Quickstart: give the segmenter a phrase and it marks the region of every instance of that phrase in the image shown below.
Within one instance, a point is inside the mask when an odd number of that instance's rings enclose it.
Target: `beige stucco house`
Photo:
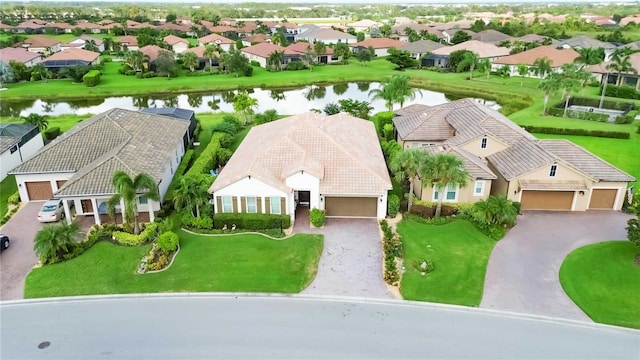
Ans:
[[[522,202],[522,210],[559,210],[582,211],[590,209],[621,209],[628,182],[636,181],[633,177],[618,169],[584,149],[566,140],[539,140],[498,112],[470,99],[464,99],[436,106],[413,105],[397,111],[393,120],[396,139],[403,148],[422,148],[430,152],[449,152],[461,157],[470,176],[467,186],[463,188],[448,187],[445,202],[474,202],[492,195],[502,195],[513,201]],[[434,201],[436,197],[432,187],[415,186],[417,196],[423,201]]]
[[[330,116],[307,112],[269,123],[253,127],[209,189],[213,196],[215,213],[228,212],[286,214],[295,219],[297,208],[309,209],[316,208],[326,211],[327,217],[348,217],[385,218],[387,210],[387,193],[392,187],[385,162],[373,123],[341,113]]]

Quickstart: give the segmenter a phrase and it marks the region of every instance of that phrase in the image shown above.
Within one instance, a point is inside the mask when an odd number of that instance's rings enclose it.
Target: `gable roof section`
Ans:
[[[309,46],[313,52],[314,50],[314,44],[312,44],[304,42],[297,42],[292,44],[291,44],[286,47],[287,50],[301,54],[305,54]],[[326,53],[322,55],[331,55],[334,53],[332,48],[328,47],[326,47],[325,52]]]
[[[477,40],[482,42],[491,43],[498,43],[505,40],[512,40],[513,37],[493,29],[487,29],[477,33],[472,36],[472,40]]]
[[[252,128],[209,190],[214,192],[224,188],[246,177],[251,176],[275,188],[285,192],[291,191],[286,184],[286,177],[300,170],[305,170],[320,179],[320,192],[324,194],[341,195],[368,195],[381,193],[391,188],[390,180],[374,127],[371,122],[343,114],[328,116],[307,112]]]
[[[497,179],[497,176],[495,174],[482,159],[475,155],[459,147],[453,147],[448,150],[448,153],[452,153],[460,157],[463,161],[463,166],[465,170],[467,170],[470,176],[475,179]]]
[[[612,63],[612,61],[608,61],[600,64],[590,65],[585,68],[588,71],[594,73],[599,73],[603,74],[612,73],[614,72],[608,68]],[[640,70],[640,53],[634,53],[629,56],[629,60],[632,67],[634,69]],[[629,74],[633,73],[631,70],[627,72],[622,72],[625,74]]]
[[[24,63],[31,61],[38,58],[42,57],[42,55],[38,53],[31,52],[24,48],[16,48],[8,47],[6,48],[0,49],[0,59],[3,63],[8,64],[12,60]]]
[[[536,142],[528,139],[523,139],[506,149],[488,156],[487,159],[506,180],[510,181],[519,176],[557,160],[557,157],[536,145]]]
[[[322,28],[315,26],[317,27],[309,27],[308,30],[298,35],[298,37],[303,38],[311,38],[317,40],[331,40],[340,39],[348,41],[351,40],[356,40],[356,36],[329,28]]]
[[[213,33],[208,35],[207,35],[198,39],[198,42],[205,44],[213,43],[220,44],[232,44],[235,42],[234,41],[218,34]]]
[[[408,52],[412,53],[423,53],[432,52],[437,49],[447,46],[437,42],[430,40],[420,40],[415,42],[410,42],[398,47],[398,50],[410,51]]]
[[[590,37],[585,35],[579,35],[581,36],[576,36],[569,39],[563,40],[560,42],[561,46],[577,48],[593,48],[598,49],[596,48],[613,49],[617,47],[615,45],[608,42],[604,42]]]
[[[495,64],[502,64],[513,65],[524,64],[533,66],[535,61],[540,58],[545,58],[551,60],[551,66],[555,68],[560,67],[565,64],[573,63],[575,59],[581,55],[571,48],[559,49],[553,46],[540,46],[535,48],[516,54],[503,57],[494,61]]]
[[[189,44],[188,40],[184,39],[174,35],[168,35],[163,38],[163,39],[167,44],[172,46],[176,44],[181,43]]]
[[[60,41],[42,36],[34,36],[25,40],[22,44],[23,47],[51,47],[61,43],[60,42]]]
[[[74,48],[69,48],[51,55],[44,60],[46,61],[75,60],[79,60],[84,62],[88,62],[90,63],[96,60],[100,55],[100,53],[87,50],[73,47]]]
[[[241,53],[242,52],[257,56],[264,58],[268,58],[270,54],[276,51],[284,51],[284,55],[299,55],[299,53],[275,44],[269,43],[260,43],[255,45],[247,47],[241,49]]]
[[[154,45],[146,45],[146,46],[139,48],[139,51],[143,53],[145,55],[149,57],[149,61],[153,62],[153,61],[157,60],[158,56],[159,56],[160,52],[165,51],[172,52],[172,51],[165,49],[158,47],[160,46]]]
[[[438,55],[449,55],[453,52],[460,50],[466,50],[471,51],[477,54],[481,58],[496,57],[505,56],[509,55],[510,50],[507,48],[497,47],[496,45],[485,43],[475,40],[471,40],[452,46],[440,48],[433,51],[433,54]]]
[[[76,172],[55,195],[68,196],[115,193],[110,181],[114,170],[123,170],[133,176],[143,172],[147,173],[158,182],[162,179],[168,161],[175,156],[174,150],[182,143],[182,138],[189,126],[189,122],[166,116],[146,114],[141,112],[125,110],[116,108],[94,116],[81,122],[37,152],[33,157],[17,167],[11,172],[16,174],[70,172]]]
[[[362,47],[366,48],[371,47],[375,49],[381,49],[390,48],[394,47],[397,48],[405,44],[401,41],[388,38],[370,38],[363,41],[355,43],[349,44],[349,46],[354,48],[357,47]]]
[[[130,46],[138,46],[137,38],[135,36],[127,35],[128,36],[123,36],[118,39],[117,42],[121,44],[124,44]]]

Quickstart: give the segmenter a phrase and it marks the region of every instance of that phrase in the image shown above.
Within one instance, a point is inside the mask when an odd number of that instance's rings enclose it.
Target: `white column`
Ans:
[[[150,199],[148,199],[147,203],[149,214],[149,220],[150,222],[154,222],[154,211],[153,207],[154,201]]]
[[[124,212],[125,212],[125,206],[124,201],[121,197],[120,199],[120,204],[122,220],[123,224],[125,224],[127,222],[126,219]]]
[[[237,196],[237,207],[238,213],[242,213],[243,211],[242,212],[241,201],[241,196]]]
[[[265,205],[266,199],[269,197],[261,197],[262,201],[261,199],[261,213],[264,214],[266,213],[266,203]]]
[[[65,217],[68,224],[71,224],[72,220],[72,218],[70,208],[68,202],[68,200],[63,200],[63,205]]]
[[[101,222],[98,205],[97,202],[95,198],[91,198],[91,200],[93,211],[95,224],[100,225],[101,223]]]

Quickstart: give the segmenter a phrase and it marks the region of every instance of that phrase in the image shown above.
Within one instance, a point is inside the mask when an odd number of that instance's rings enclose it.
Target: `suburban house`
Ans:
[[[609,61],[613,52],[617,46],[611,43],[601,41],[585,35],[581,35],[560,41],[560,46],[564,48],[572,48],[578,50],[588,48],[596,49],[600,48],[604,49],[605,55],[605,61]]]
[[[636,89],[640,89],[640,75],[637,73],[640,69],[640,53],[634,53],[629,56],[629,60],[632,68],[636,70],[636,72],[631,71],[620,73],[621,80],[620,83],[624,85],[635,87]],[[614,84],[618,82],[618,73],[608,68],[613,63],[610,61],[606,61],[600,64],[586,66],[585,69],[593,74],[598,81],[602,82],[604,76],[608,77],[607,78],[606,82]]]
[[[176,54],[178,54],[182,53],[188,49],[189,45],[189,44],[188,40],[179,37],[174,35],[168,35],[163,38],[164,42],[171,46],[172,51]]]
[[[623,18],[619,21],[619,25],[621,26],[625,26],[632,23],[639,24],[640,24],[640,15],[636,14],[637,15],[630,15]]]
[[[79,20],[74,27],[74,28],[78,28],[84,31],[85,32],[93,33],[94,34],[98,34],[102,32],[102,26],[97,24],[92,23],[86,20]]]
[[[47,23],[46,26],[45,32],[48,31],[53,31],[53,32],[58,34],[65,33],[72,33],[74,26],[68,23],[62,22],[50,22],[52,23]]]
[[[521,202],[523,210],[551,210],[582,211],[590,209],[621,209],[628,184],[636,179],[568,140],[554,139],[539,140],[500,113],[470,99],[462,99],[435,106],[415,106],[411,109],[407,109],[393,119],[396,138],[403,148],[420,148],[432,152],[447,152],[455,154],[462,158],[470,176],[467,186],[463,188],[447,186],[445,202],[475,202],[491,194],[504,196],[513,201]],[[421,200],[432,201],[437,198],[432,186],[418,187],[416,193]]]
[[[116,192],[111,181],[114,172],[118,170],[126,171],[131,177],[146,172],[158,183],[160,201],[163,200],[175,172],[185,151],[184,140],[188,135],[189,122],[168,116],[149,114],[115,108],[89,118],[81,122],[48,144],[10,173],[15,174],[20,196],[23,201],[47,200],[53,197],[62,199],[67,221],[71,221],[74,213],[79,216],[91,216],[97,225],[104,221],[110,221],[106,215],[106,202]],[[151,222],[154,218],[154,212],[160,210],[160,203],[143,197],[137,198],[139,213],[147,213]]]
[[[373,27],[378,27],[382,26],[382,24],[378,22],[371,20],[367,19],[363,19],[358,21],[346,24],[347,28],[353,28],[354,31],[359,32],[369,32],[369,30]]]
[[[148,66],[147,70],[154,71],[155,71],[155,62],[158,58],[160,52],[164,51],[171,52],[170,50],[164,49],[156,45],[147,45],[143,47],[138,50],[143,53],[148,59]]]
[[[56,40],[42,36],[34,36],[27,39],[19,45],[31,52],[43,54],[51,54],[61,51],[60,47],[61,43],[57,40]]]
[[[374,49],[374,56],[385,56],[389,55],[388,50],[392,48],[398,48],[406,44],[400,41],[388,38],[370,38],[360,42],[354,43],[349,45],[354,53],[364,50],[366,50],[370,47]]]
[[[220,55],[218,52],[214,52],[212,58],[205,57],[206,47],[202,46],[197,47],[189,48],[182,53],[194,53],[198,57],[199,63],[197,69],[200,70],[204,69],[210,65],[213,66],[219,66],[219,59]]]
[[[357,217],[384,218],[387,211],[387,193],[392,187],[385,162],[373,123],[344,113],[327,116],[311,112],[307,112],[269,123],[253,127],[209,189],[213,196],[215,213],[232,212],[287,214],[295,219],[297,209],[325,209],[327,217]]]
[[[44,146],[43,138],[37,126],[29,124],[4,123],[0,125],[0,181],[4,180],[8,173],[23,162],[28,159]]]
[[[332,28],[323,28],[316,25],[308,24],[300,27],[301,32],[295,37],[296,41],[302,40],[310,43],[314,43],[320,41],[328,45],[330,44],[345,43],[349,44],[357,42],[357,37],[347,33],[331,29]]]
[[[266,34],[262,34],[258,33],[260,34],[255,34],[241,39],[243,46],[251,46],[260,43],[265,42],[270,43],[272,42],[271,37],[271,36]]]
[[[503,47],[499,47],[495,45],[481,42],[476,40],[470,40],[465,42],[452,46],[438,48],[425,58],[425,62],[423,62],[423,66],[444,68],[448,67],[448,58],[450,54],[456,51],[463,50],[471,51],[477,55],[479,59],[483,59],[488,58],[492,62],[502,57],[509,55],[510,49]]]
[[[70,48],[84,48],[88,42],[92,41],[101,53],[105,51],[104,42],[103,40],[98,38],[94,38],[88,35],[81,35],[81,36],[73,40],[68,43],[61,45],[61,51]]]
[[[283,51],[284,53],[283,61],[282,65],[289,63],[290,61],[299,60],[302,56],[297,52],[293,51],[278,45],[270,43],[262,43],[243,48],[240,51],[251,61],[257,61],[260,65],[262,67],[266,68],[268,64],[268,59],[271,54],[277,51]]]
[[[54,54],[46,58],[42,62],[45,68],[54,71],[58,71],[63,68],[79,66],[88,66],[100,64],[100,53],[94,52],[79,48],[69,48]]]
[[[540,45],[552,45],[556,47],[560,45],[560,41],[549,37],[545,37],[540,35],[534,34],[529,34],[519,37],[514,37],[511,42],[511,45],[518,41],[526,43],[536,43]]]
[[[25,21],[24,21],[12,28],[12,31],[18,33],[37,34],[41,34],[45,32],[47,22],[43,20],[37,19],[30,19]]]
[[[557,48],[553,46],[540,46],[520,53],[499,58],[492,63],[492,70],[495,71],[504,66],[508,66],[510,71],[510,76],[519,76],[518,66],[521,64],[526,64],[529,70],[527,77],[537,77],[533,71],[535,61],[542,58],[547,58],[551,63],[552,72],[561,72],[561,67],[566,64],[572,64],[581,54],[570,48]]]
[[[302,57],[306,52],[310,50],[314,52],[314,44],[310,44],[305,42],[299,42],[288,45],[286,48],[288,50],[286,51],[298,53]],[[322,64],[326,64],[336,62],[339,60],[339,56],[335,56],[333,49],[329,47],[326,47],[325,53],[321,55],[317,54],[316,62]]]
[[[480,41],[486,43],[497,45],[505,40],[510,42],[514,38],[496,30],[488,29],[479,32],[472,35],[471,40],[475,40]]]
[[[421,24],[413,22],[398,24],[392,26],[390,39],[391,38],[397,39],[403,42],[409,42],[409,37],[406,30],[410,29],[414,31],[418,34],[420,34],[423,32],[427,32],[428,34],[436,36],[439,40],[444,38],[442,32],[432,27],[425,24]]]
[[[137,40],[136,36],[127,35],[129,36],[124,36],[120,37],[117,41],[123,48],[123,50],[125,50],[134,51],[139,49]]]
[[[433,52],[435,50],[447,46],[435,41],[429,40],[420,40],[418,41],[405,43],[401,46],[397,50],[408,51],[414,59],[419,60],[425,55]]]
[[[441,31],[444,40],[449,43],[450,43],[457,32],[461,31],[472,37],[476,34],[476,33],[470,30],[468,30],[457,28],[446,28],[442,30]]]
[[[198,39],[199,46],[203,46],[210,45],[214,46],[216,45],[220,47],[223,51],[229,51],[230,47],[236,43],[234,41],[223,36],[213,33]]]
[[[149,114],[153,114],[172,117],[178,119],[186,121],[189,123],[188,132],[188,136],[183,139],[185,149],[188,147],[190,140],[194,138],[194,134],[197,124],[197,120],[195,116],[195,112],[192,110],[180,108],[164,107],[159,108],[155,107],[153,108],[145,108],[138,111]]]
[[[26,49],[22,48],[16,48],[9,47],[0,49],[0,62],[4,63],[8,66],[11,60],[23,63],[28,67],[31,67],[41,62],[42,60],[42,54],[38,53],[31,52]]]

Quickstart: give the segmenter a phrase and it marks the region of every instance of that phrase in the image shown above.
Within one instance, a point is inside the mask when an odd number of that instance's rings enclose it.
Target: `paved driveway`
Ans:
[[[626,222],[630,217],[624,214],[612,211],[590,211],[573,213],[557,212],[525,212],[519,219],[518,223],[495,247],[490,257],[485,280],[484,294],[480,307],[499,310],[541,315],[585,321],[592,321],[565,293],[559,283],[559,269],[566,256],[574,249],[590,244],[610,240],[619,240],[626,239]]]
[[[382,246],[377,221],[373,219],[328,219],[323,229],[315,229],[301,228],[300,223],[296,224],[296,232],[319,233],[324,234],[324,247],[319,264],[318,272],[313,282],[301,293],[303,294],[353,296],[371,298],[394,298],[383,281],[382,272]]]
[[[0,300],[9,300],[22,299],[23,297],[25,278],[37,261],[33,248],[33,240],[37,231],[41,229],[42,225],[37,221],[37,214],[42,206],[42,202],[33,202],[25,204],[0,230],[0,231],[10,237],[11,243],[10,248],[2,252],[0,256]]]

